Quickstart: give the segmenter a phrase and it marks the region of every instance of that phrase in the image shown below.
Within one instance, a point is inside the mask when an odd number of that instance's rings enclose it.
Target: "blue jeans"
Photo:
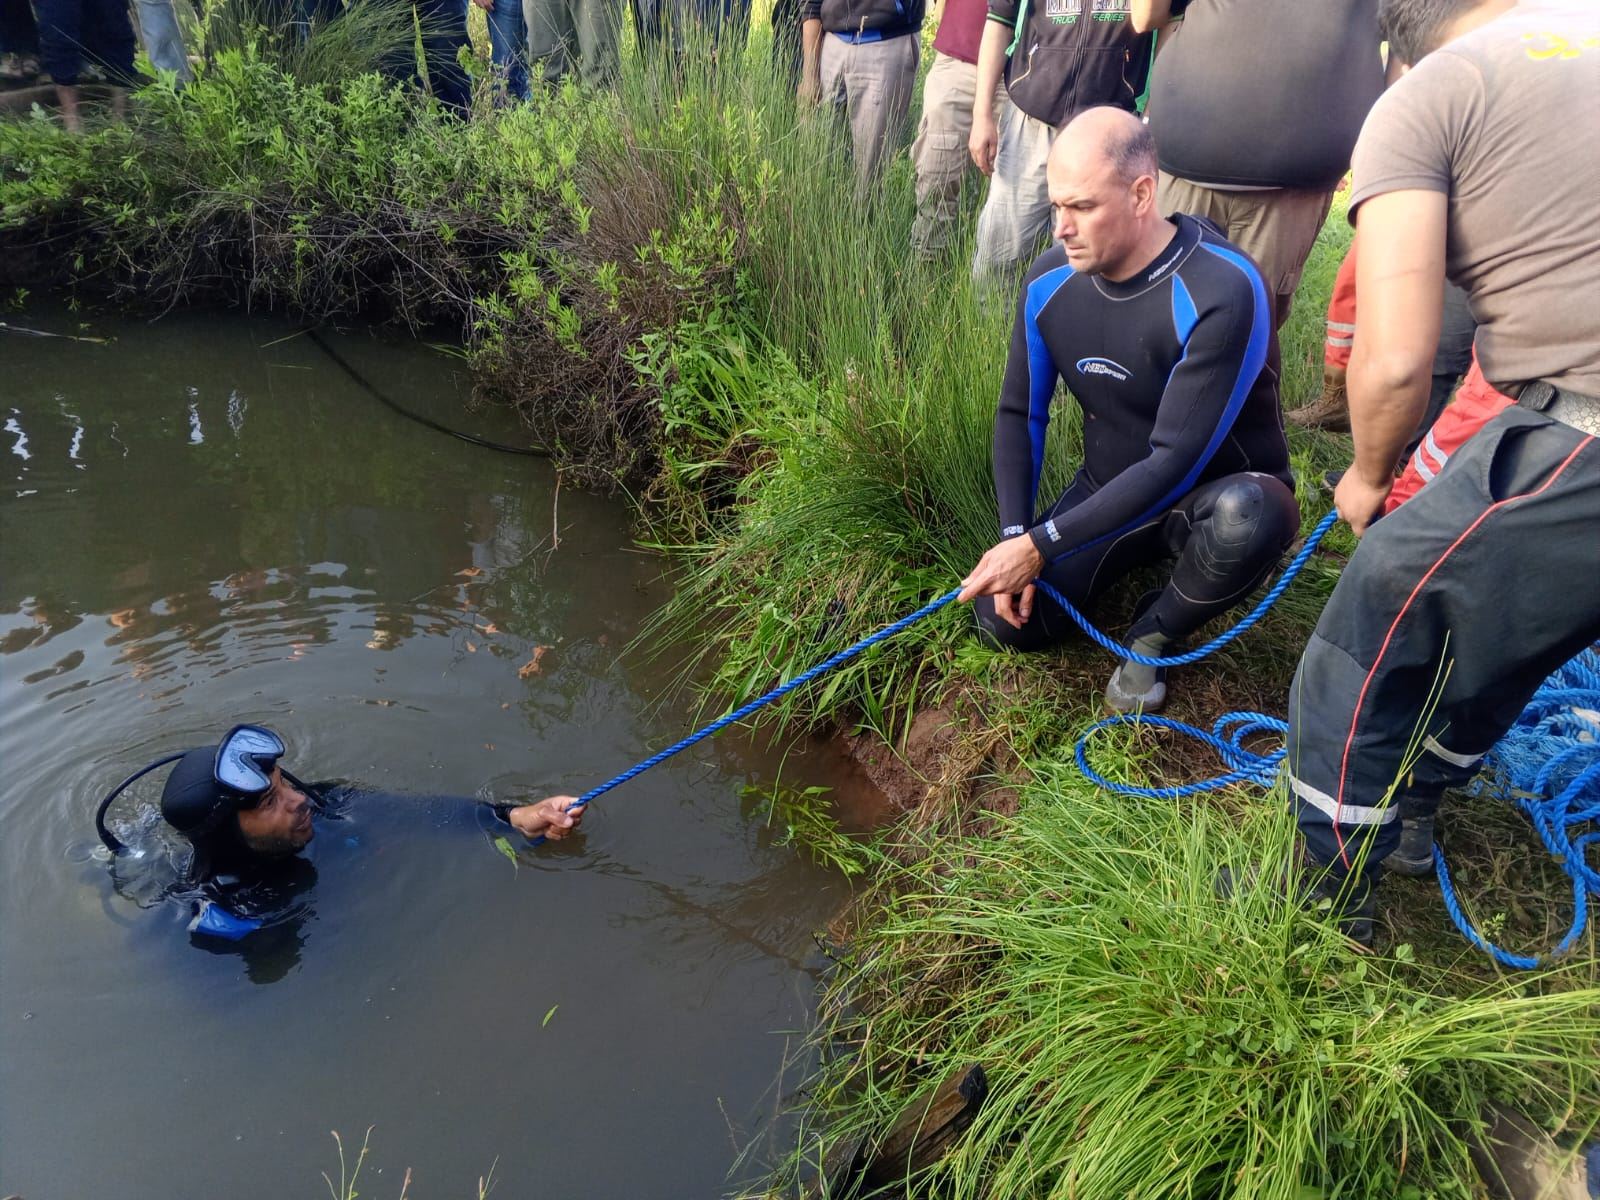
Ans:
[[[528,41],[523,11],[522,0],[495,0],[487,14],[493,66],[497,83],[503,81],[509,95],[525,102],[530,96],[529,79],[527,63]]]
[[[159,71],[175,72],[179,83],[189,82],[192,77],[184,45],[173,8],[173,0],[136,0],[136,10],[141,34],[152,65]]]

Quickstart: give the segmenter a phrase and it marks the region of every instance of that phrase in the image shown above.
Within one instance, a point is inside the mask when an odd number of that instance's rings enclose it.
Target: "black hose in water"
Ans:
[[[405,408],[378,389],[333,348],[315,329],[306,329],[310,339],[345,373],[364,390],[395,412],[426,427],[474,445],[516,455],[548,457],[551,453],[547,448],[515,446],[485,438],[456,429]]]
[[[102,842],[113,855],[122,854],[128,847],[112,834],[106,824],[106,814],[111,804],[126,788],[139,779],[160,767],[176,761],[184,756],[188,751],[181,751],[161,758],[147,765],[125,779],[106,795],[97,808],[95,815],[96,831]]]

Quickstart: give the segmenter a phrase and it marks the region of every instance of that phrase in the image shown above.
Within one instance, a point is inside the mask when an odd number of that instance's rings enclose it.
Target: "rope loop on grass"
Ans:
[[[1246,782],[1271,788],[1286,753],[1285,746],[1261,755],[1243,746],[1244,738],[1261,733],[1287,734],[1287,723],[1262,713],[1240,711],[1227,713],[1218,719],[1210,732],[1178,720],[1156,716],[1116,715],[1096,722],[1083,731],[1075,748],[1075,759],[1080,772],[1093,783],[1109,791],[1151,799],[1173,800]],[[1087,753],[1089,740],[1100,730],[1129,723],[1174,731],[1213,748],[1230,770],[1217,776],[1187,784],[1159,787],[1124,784],[1107,779],[1091,767]]]
[[[1592,646],[1547,678],[1517,720],[1489,753],[1473,790],[1514,804],[1527,816],[1541,840],[1572,883],[1574,915],[1566,935],[1546,956],[1517,955],[1489,941],[1463,913],[1443,852],[1435,843],[1434,864],[1445,906],[1453,923],[1467,940],[1506,967],[1533,970],[1563,955],[1577,943],[1586,929],[1590,898],[1600,896],[1600,871],[1590,860],[1590,847],[1600,846],[1600,652]]]

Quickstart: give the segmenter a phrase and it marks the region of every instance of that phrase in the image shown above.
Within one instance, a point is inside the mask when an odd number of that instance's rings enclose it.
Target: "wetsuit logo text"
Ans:
[[[1113,360],[1102,357],[1087,357],[1077,361],[1075,365],[1078,372],[1083,375],[1103,375],[1108,376],[1120,382],[1126,382],[1131,376],[1131,372]]]

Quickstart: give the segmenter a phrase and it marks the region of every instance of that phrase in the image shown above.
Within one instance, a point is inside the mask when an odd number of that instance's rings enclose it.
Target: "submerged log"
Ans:
[[[956,1071],[928,1093],[913,1101],[882,1137],[873,1142],[865,1135],[836,1143],[825,1156],[821,1177],[809,1194],[829,1197],[904,1194],[904,1180],[936,1162],[971,1124],[988,1094],[987,1078],[980,1063]]]

